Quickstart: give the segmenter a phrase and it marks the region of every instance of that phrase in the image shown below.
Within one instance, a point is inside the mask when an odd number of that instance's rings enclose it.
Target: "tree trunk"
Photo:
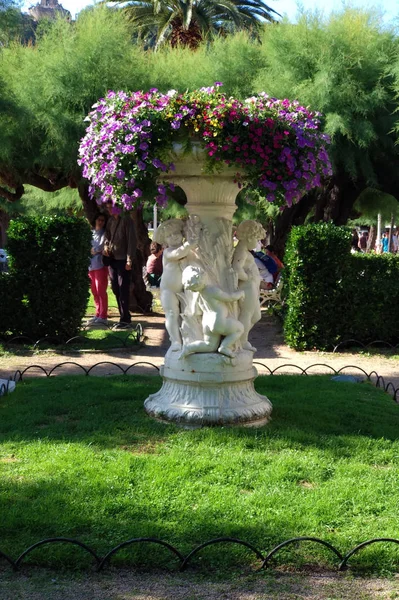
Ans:
[[[304,196],[297,204],[285,209],[277,219],[272,243],[275,252],[278,257],[282,258],[284,254],[286,241],[292,226],[303,224],[310,210],[316,202],[316,197],[314,193],[309,193]]]
[[[315,210],[315,222],[323,221],[327,222],[331,221],[338,225],[345,225],[349,218],[356,200],[364,186],[360,183],[356,183],[343,173],[338,173],[331,178],[329,185],[318,195]]]
[[[391,214],[390,228],[389,232],[389,236],[388,251],[391,252],[392,252],[392,238],[394,223],[394,216],[395,215]]]
[[[382,249],[381,244],[381,213],[378,213],[377,218],[377,239],[376,250],[377,254],[381,254]]]
[[[99,208],[95,200],[89,197],[88,189],[88,185],[85,183],[80,183],[78,186],[78,190],[81,201],[82,201],[84,213],[89,223],[92,223],[96,216],[99,211]]]
[[[7,240],[7,230],[9,225],[10,219],[9,215],[4,211],[0,210],[0,248],[5,248]]]
[[[145,313],[151,312],[152,302],[152,294],[146,290],[145,284],[143,278],[143,270],[150,252],[150,239],[148,236],[148,231],[143,219],[143,212],[141,208],[136,208],[132,211],[131,215],[135,225],[137,240],[137,247],[136,256],[132,268],[132,284],[130,292],[130,311]]]
[[[325,221],[332,221],[337,225],[344,225],[350,216],[354,203],[363,188],[360,183],[356,184],[345,174],[337,174],[332,177],[328,186],[320,191],[313,190],[307,194],[296,204],[291,207],[284,210],[277,220],[274,237],[272,242],[275,247],[276,255],[283,256],[287,237],[293,225],[299,225],[303,224],[310,210],[315,206],[314,222]]]
[[[368,253],[376,249],[377,231],[375,224],[370,226],[369,234],[367,242],[367,253]]]

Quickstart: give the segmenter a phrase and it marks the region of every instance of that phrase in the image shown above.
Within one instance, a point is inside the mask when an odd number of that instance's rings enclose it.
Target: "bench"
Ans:
[[[275,287],[269,290],[260,289],[260,308],[267,308],[271,306],[281,305],[283,302],[282,295],[283,285],[283,281],[281,276],[278,277]]]

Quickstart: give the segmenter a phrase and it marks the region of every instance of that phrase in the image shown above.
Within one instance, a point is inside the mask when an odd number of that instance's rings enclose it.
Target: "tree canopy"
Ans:
[[[326,185],[324,195],[318,198],[304,198],[291,213],[303,207],[302,216],[316,204],[315,218],[344,222],[361,191],[369,187],[397,197],[399,184],[398,151],[394,130],[399,120],[396,112],[399,75],[398,37],[375,13],[358,9],[346,9],[328,18],[323,18],[316,14],[304,13],[296,25],[284,20],[277,25],[266,25],[260,28],[260,44],[248,33],[241,31],[233,35],[220,36],[210,43],[202,43],[194,53],[188,48],[165,46],[155,53],[132,41],[132,29],[123,12],[102,6],[81,12],[75,24],[58,19],[31,47],[15,42],[1,49],[0,100],[0,195],[12,201],[23,194],[25,183],[53,192],[67,186],[77,188],[84,203],[86,186],[76,162],[78,144],[85,131],[84,119],[93,104],[110,89],[145,90],[156,87],[165,93],[168,89],[190,90],[222,80],[224,92],[242,99],[258,91],[264,91],[273,96],[294,99],[325,114],[325,128],[332,138],[331,153],[334,165],[334,176]]]
[[[197,48],[204,39],[211,39],[220,34],[224,35],[241,30],[251,30],[256,34],[261,24],[265,21],[273,21],[280,15],[261,0],[131,0],[124,8],[129,19],[140,38],[147,44],[157,49],[164,43],[169,41],[173,47],[182,46],[187,46],[192,49]],[[110,0],[116,2],[120,0]]]

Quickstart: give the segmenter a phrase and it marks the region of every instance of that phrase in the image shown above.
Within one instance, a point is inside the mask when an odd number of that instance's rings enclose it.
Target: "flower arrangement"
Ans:
[[[173,171],[175,166],[170,162],[170,151],[175,141],[198,139],[204,147],[206,156],[204,171],[211,173],[226,164],[237,170],[236,178],[239,186],[244,185],[257,190],[271,202],[289,206],[300,199],[305,192],[322,184],[322,178],[331,175],[331,165],[326,149],[330,139],[320,131],[320,113],[312,112],[295,102],[270,98],[264,92],[250,98],[244,102],[224,96],[219,89],[222,84],[218,84],[192,92],[178,93],[174,89],[164,94],[153,88],[147,94],[139,91],[131,94],[110,91],[105,98],[98,101],[87,118],[89,122],[85,137],[81,140],[79,164],[83,167],[83,176],[90,181],[89,193],[99,204],[110,201],[124,210],[131,210],[136,203],[154,200],[163,207],[167,201],[169,189],[173,190],[173,183],[162,184],[162,174]]]

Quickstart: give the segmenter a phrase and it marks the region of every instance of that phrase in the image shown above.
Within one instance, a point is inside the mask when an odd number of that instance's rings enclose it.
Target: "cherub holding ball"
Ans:
[[[206,274],[200,266],[188,266],[183,271],[182,278],[185,291],[198,292],[198,302],[202,315],[203,340],[197,340],[184,346],[179,358],[184,358],[193,353],[210,352],[217,352],[231,358],[235,357],[234,346],[245,330],[242,323],[229,315],[229,309],[228,304],[241,300],[244,296],[244,291],[239,291],[228,293],[224,292],[220,287],[208,283]]]

